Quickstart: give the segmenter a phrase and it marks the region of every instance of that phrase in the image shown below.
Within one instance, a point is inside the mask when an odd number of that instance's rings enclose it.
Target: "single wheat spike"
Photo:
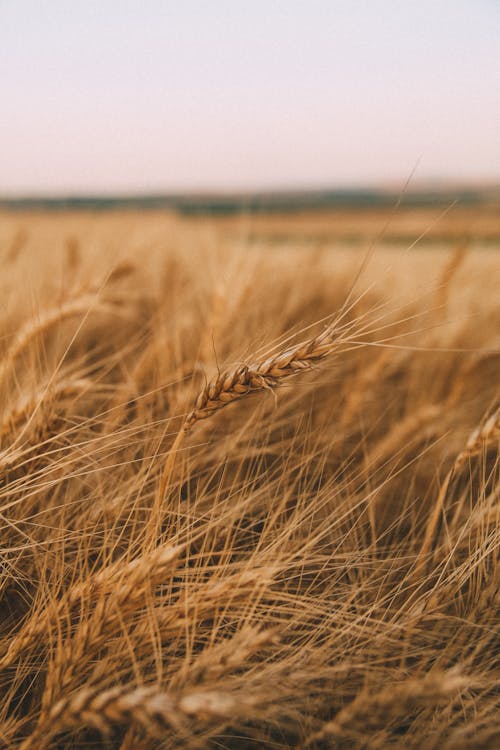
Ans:
[[[89,592],[93,594],[97,592],[112,592],[117,599],[122,600],[135,595],[146,580],[153,581],[158,580],[185,549],[185,544],[159,547],[125,564],[120,560],[105,568],[83,582],[72,587],[67,594],[67,603],[73,605]]]
[[[279,353],[273,355],[259,362],[239,366],[221,373],[206,386],[196,399],[193,409],[188,415],[183,426],[184,431],[190,430],[196,422],[205,419],[231,403],[242,398],[250,393],[277,388],[283,381],[300,372],[309,370],[332,353],[339,346],[340,338],[334,328],[330,327],[317,336]]]
[[[342,342],[341,331],[330,325],[319,335],[302,342],[286,350],[259,361],[227,370],[208,383],[198,396],[192,409],[187,416],[169,452],[160,482],[158,498],[162,500],[171,478],[176,454],[182,443],[185,434],[199,421],[209,417],[230,404],[252,393],[267,390],[273,391],[289,378],[299,373],[313,369],[315,365],[336,351]]]
[[[193,622],[203,617],[212,618],[223,600],[228,605],[239,609],[242,602],[270,599],[275,602],[276,594],[269,589],[275,580],[280,567],[258,566],[248,570],[241,570],[215,581],[210,579],[203,583],[193,583],[186,588],[178,603],[169,607],[161,607],[156,610],[158,631],[166,638],[172,638],[171,633],[181,631],[192,626]],[[151,622],[143,618],[138,623],[133,632],[135,642],[147,643],[151,633]],[[268,628],[259,643],[273,637]],[[192,666],[196,673],[196,663]],[[202,663],[204,657],[200,654]]]
[[[68,278],[73,277],[76,271],[79,267],[81,263],[81,246],[78,237],[74,235],[71,235],[65,238],[65,247],[64,270],[68,277]]]

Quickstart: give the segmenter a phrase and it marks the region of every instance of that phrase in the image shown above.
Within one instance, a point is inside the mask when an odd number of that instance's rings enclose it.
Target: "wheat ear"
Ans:
[[[224,691],[199,691],[178,695],[172,694],[157,686],[147,686],[133,687],[129,685],[121,685],[104,691],[86,688],[61,699],[52,708],[47,723],[40,725],[21,750],[33,747],[33,738],[45,745],[56,734],[64,731],[86,727],[92,727],[99,730],[102,734],[109,734],[113,727],[134,724],[141,727],[150,733],[165,737],[165,728],[179,729],[187,718],[195,718],[207,721],[230,720],[246,711],[255,702],[249,697],[237,696],[232,693]]]
[[[318,336],[308,339],[279,353],[253,363],[241,365],[223,372],[209,382],[199,394],[192,409],[188,414],[169,452],[159,486],[159,498],[163,497],[171,477],[176,453],[179,449],[185,435],[199,421],[206,419],[230,404],[252,393],[267,390],[273,391],[289,378],[299,373],[313,369],[315,365],[329,356],[339,347],[341,342],[341,331],[333,326],[329,326]]]
[[[198,396],[192,409],[184,423],[183,428],[186,432],[197,422],[207,418],[226,406],[254,392],[277,388],[285,380],[300,372],[312,369],[317,363],[330,355],[339,346],[340,338],[334,328],[329,327],[320,334],[284,351],[252,364],[242,365],[224,372],[208,383]]]

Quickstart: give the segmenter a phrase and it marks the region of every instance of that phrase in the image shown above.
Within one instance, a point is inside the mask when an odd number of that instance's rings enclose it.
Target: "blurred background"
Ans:
[[[0,75],[2,91],[0,197],[4,199],[36,198],[163,196],[167,194],[261,194],[288,192],[315,193],[314,201],[329,191],[372,199],[374,189],[399,193],[410,178],[410,189],[461,194],[487,190],[490,198],[500,183],[500,4],[497,0],[421,0],[416,4],[394,0],[254,0],[250,2],[186,0],[181,3],[158,0],[128,0],[101,2],[94,0],[1,0],[0,5]]]

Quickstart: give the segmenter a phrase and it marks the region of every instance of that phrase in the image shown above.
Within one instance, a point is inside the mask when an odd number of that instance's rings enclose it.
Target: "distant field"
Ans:
[[[206,749],[485,750],[499,748],[500,432],[500,214],[493,196],[487,200],[392,206],[392,202],[254,212],[185,210],[177,206],[99,210],[94,206],[5,209],[0,214],[0,743],[9,750],[108,748],[112,750]]]
[[[453,246],[458,243],[472,248],[483,247],[500,248],[500,199],[493,195],[488,199],[455,203],[452,196],[444,201],[443,195],[437,204],[395,205],[396,197],[392,196],[387,205],[355,204],[325,208],[318,206],[308,210],[299,204],[299,208],[283,212],[278,209],[247,212],[235,202],[231,203],[231,211],[212,211],[209,204],[199,204],[200,210],[187,214],[173,207],[157,208],[152,204],[145,212],[138,208],[133,198],[126,210],[117,208],[112,211],[90,209],[84,201],[76,208],[52,202],[50,211],[46,210],[44,201],[35,209],[29,208],[30,203],[23,203],[20,210],[4,209],[0,226],[0,234],[5,244],[12,233],[24,236],[33,220],[43,227],[55,226],[60,241],[65,231],[72,232],[81,227],[84,231],[98,231],[101,226],[105,234],[110,235],[105,227],[115,227],[118,234],[124,226],[138,225],[139,216],[144,218],[145,226],[152,228],[162,226],[162,222],[175,222],[176,226],[199,227],[210,227],[226,241],[246,241],[252,243],[286,244],[290,242],[308,246],[334,245],[341,248],[359,245],[396,246],[403,248],[433,245]]]
[[[476,209],[491,209],[500,205],[500,185],[481,188],[466,188],[414,189],[408,186],[400,191],[385,189],[363,189],[284,191],[233,193],[224,194],[210,193],[132,195],[103,195],[36,197],[0,197],[0,209],[13,210],[39,210],[43,211],[82,210],[104,211],[111,210],[139,210],[144,211],[169,210],[188,215],[228,216],[238,214],[263,214],[280,213],[293,214],[310,211],[317,212],[369,211],[390,208],[398,205],[405,209],[445,208],[453,204]]]
[[[252,215],[246,219],[229,217],[216,219],[218,226],[227,230],[234,237],[245,225],[250,239],[284,243],[295,240],[306,243],[333,243],[340,247],[344,244],[371,243],[378,245],[397,245],[402,248],[415,245],[467,243],[476,246],[500,246],[500,202],[480,208],[448,204],[440,207],[394,208],[393,206],[384,208],[348,208],[341,211],[303,211],[287,214],[279,213]]]

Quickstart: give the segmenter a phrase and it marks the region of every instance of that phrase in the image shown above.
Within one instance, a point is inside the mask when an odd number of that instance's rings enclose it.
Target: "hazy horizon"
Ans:
[[[417,5],[388,0],[261,2],[238,4],[223,0],[215,5],[189,0],[181,5],[153,0],[107,3],[55,0],[49,5],[23,0],[17,3],[0,3],[0,72],[2,76],[0,195],[130,195],[168,193],[215,193],[391,187],[400,190],[413,172],[411,185],[500,185],[500,4],[491,0],[423,0]]]
[[[146,189],[112,189],[104,188],[96,190],[47,190],[42,188],[37,190],[22,190],[0,191],[0,202],[30,201],[49,201],[108,200],[115,201],[179,198],[224,199],[266,196],[310,196],[326,194],[339,195],[352,193],[353,197],[366,193],[396,195],[427,194],[432,195],[461,193],[482,194],[488,195],[500,193],[500,180],[462,181],[449,180],[423,181],[410,179],[401,183],[397,182],[385,183],[379,182],[352,184],[319,184],[301,185],[294,184],[258,187],[234,188],[221,186],[198,188],[189,187],[169,190],[165,189],[150,190]]]

